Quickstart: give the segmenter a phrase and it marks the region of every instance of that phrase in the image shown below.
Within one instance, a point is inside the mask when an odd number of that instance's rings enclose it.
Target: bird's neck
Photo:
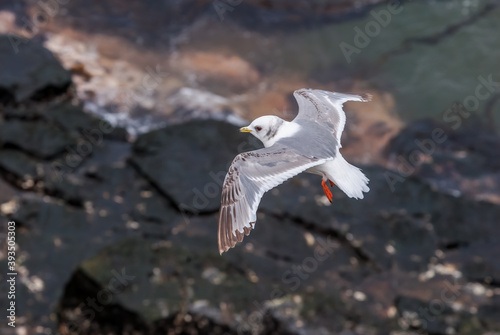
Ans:
[[[270,134],[269,138],[266,138],[266,140],[262,141],[265,147],[269,147],[273,145],[279,140],[283,138],[290,137],[297,133],[300,129],[300,125],[296,123],[292,122],[284,121],[283,119],[283,121],[274,134]]]

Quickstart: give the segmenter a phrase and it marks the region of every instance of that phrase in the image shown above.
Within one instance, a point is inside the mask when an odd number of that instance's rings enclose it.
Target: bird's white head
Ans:
[[[290,123],[276,116],[267,115],[269,116],[263,116],[256,119],[247,127],[242,127],[239,131],[250,133],[253,135],[263,143],[266,148],[274,144],[277,140],[286,136],[289,136],[286,131],[287,127]]]

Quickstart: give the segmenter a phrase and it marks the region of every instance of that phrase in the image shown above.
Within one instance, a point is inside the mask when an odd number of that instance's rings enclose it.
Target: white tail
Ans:
[[[368,186],[369,179],[364,175],[360,169],[348,163],[338,151],[335,159],[326,163],[326,171],[327,177],[335,183],[345,194],[351,198],[363,199],[364,196],[363,192],[368,192],[370,190]]]

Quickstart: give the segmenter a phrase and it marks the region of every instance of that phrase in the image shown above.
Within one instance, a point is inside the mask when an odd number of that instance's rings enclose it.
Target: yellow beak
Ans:
[[[246,127],[242,127],[241,129],[240,127],[240,132],[247,133],[251,132],[252,130],[250,128]]]

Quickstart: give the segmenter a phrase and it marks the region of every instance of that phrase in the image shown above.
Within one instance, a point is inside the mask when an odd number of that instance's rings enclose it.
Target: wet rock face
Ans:
[[[479,204],[433,191],[424,183],[411,179],[395,194],[390,193],[384,177],[385,169],[365,167],[365,171],[371,180],[372,190],[363,201],[353,201],[336,191],[333,206],[322,206],[320,181],[312,176],[302,176],[287,182],[265,196],[260,208],[256,228],[244,242],[221,257],[216,251],[217,214],[187,215],[180,213],[169,220],[172,233],[163,241],[154,243],[135,237],[110,244],[80,264],[84,277],[74,275],[69,286],[81,286],[90,281],[98,283],[94,296],[106,288],[116,275],[114,271],[123,270],[131,277],[130,282],[113,295],[123,315],[133,311],[131,327],[138,329],[146,324],[156,332],[166,329],[203,329],[203,325],[210,324],[216,329],[228,329],[228,332],[276,330],[278,334],[309,332],[309,327],[327,329],[335,334],[345,331],[345,325],[352,322],[373,334],[383,334],[399,328],[412,329],[421,333],[446,334],[450,328],[482,330],[477,325],[486,322],[496,329],[491,316],[497,306],[487,295],[495,295],[495,258],[490,237],[499,233],[493,219],[500,211],[497,205]],[[450,248],[447,241],[476,218],[482,224],[473,226],[486,233],[466,233],[460,238],[476,242],[475,249],[460,245]],[[84,316],[75,312],[76,304],[71,292],[67,290],[62,299],[67,307],[61,316],[64,324],[79,322]],[[459,212],[461,208],[469,208],[461,213],[462,221],[450,220],[451,213]],[[105,328],[109,320],[97,321],[97,315],[95,321]],[[106,309],[116,305],[114,301],[101,306]],[[242,321],[235,322],[234,313],[243,317]],[[457,305],[465,306],[459,313],[454,310]],[[221,302],[230,309],[219,309]],[[484,279],[486,272],[494,278]],[[199,324],[193,325],[192,320],[199,320]]]
[[[391,140],[385,150],[385,154],[388,159],[388,166],[395,171],[391,178],[394,187],[398,187],[399,182],[410,176],[418,176],[441,190],[457,195],[462,194],[481,200],[486,200],[500,203],[500,155],[500,136],[477,117],[470,117],[459,127],[455,129],[446,124],[428,119],[414,122],[410,124]]]
[[[454,197],[434,190],[418,177],[409,177],[392,190],[386,177],[391,171],[378,167],[364,166],[371,190],[362,201],[354,201],[335,188],[333,206],[326,205],[318,176],[300,175],[265,195],[259,208],[257,225],[251,235],[235,248],[220,256],[217,249],[217,225],[221,183],[231,161],[238,153],[260,147],[252,135],[238,133],[238,127],[219,121],[197,121],[156,130],[139,136],[133,144],[124,141],[118,129],[105,134],[78,166],[58,175],[51,168],[53,162],[64,160],[66,149],[40,155],[38,151],[41,140],[5,141],[0,150],[0,174],[10,196],[0,204],[1,214],[19,225],[19,249],[30,257],[23,264],[24,282],[19,289],[20,308],[33,309],[29,322],[51,325],[45,311],[50,310],[57,315],[60,329],[73,334],[144,332],[238,333],[313,334],[352,332],[356,334],[384,334],[400,329],[414,330],[421,333],[447,334],[450,329],[471,334],[498,329],[496,318],[499,276],[495,238],[500,232],[497,224],[500,208],[495,204]],[[100,120],[69,103],[56,103],[37,108],[14,107],[3,110],[3,126],[6,130],[22,126],[38,127],[41,137],[61,134],[74,142],[76,151],[84,129],[99,129]]]
[[[489,301],[488,294],[495,294],[491,285],[496,279],[485,279],[485,272],[495,277],[493,252],[489,257],[491,237],[499,233],[494,218],[500,214],[499,206],[467,200],[436,192],[418,179],[410,178],[392,193],[385,177],[386,169],[365,166],[371,189],[363,201],[354,201],[336,190],[333,206],[324,206],[319,179],[314,176],[299,176],[265,195],[260,207],[256,228],[244,242],[221,257],[216,250],[217,213],[203,212],[186,213],[181,210],[170,222],[172,234],[161,243],[151,244],[135,237],[103,248],[99,253],[81,263],[82,273],[105,288],[115,275],[110,269],[126,269],[131,275],[134,289],[126,286],[115,295],[124,315],[133,310],[136,330],[146,323],[153,330],[196,328],[199,333],[206,324],[231,332],[248,331],[287,333],[309,332],[311,327],[341,333],[348,322],[355,322],[365,333],[382,334],[401,327],[423,333],[444,334],[450,329],[477,329],[477,322],[491,322],[491,311],[497,307]],[[213,155],[229,161],[235,153],[231,145],[201,146],[213,142],[216,133],[228,137],[238,134],[235,127],[206,120],[155,131],[137,139],[130,161],[140,174],[162,191],[156,196],[182,200],[179,189],[154,183],[178,170],[174,176],[179,183],[189,184],[192,170],[181,167],[193,160],[195,170],[202,169],[202,162]],[[62,316],[63,324],[77,322],[83,315],[69,313],[75,310],[75,304],[69,304]],[[176,153],[181,148],[173,143],[196,143],[204,152],[193,149],[181,156]],[[182,162],[179,168],[157,163],[173,157]],[[71,285],[83,285],[88,279],[73,277]],[[467,306],[461,313],[454,312],[456,304]],[[467,244],[476,241],[479,249],[468,249]],[[72,293],[66,292],[62,301],[71,301]],[[226,311],[219,308],[220,302],[231,307]],[[472,292],[468,288],[471,282],[478,286]],[[233,313],[242,316],[242,321],[236,322]],[[457,254],[457,250],[471,256],[463,258]],[[202,185],[213,181],[205,175]],[[482,270],[472,277],[473,268]],[[474,313],[480,305],[480,316]],[[481,225],[471,225],[476,219]],[[138,223],[145,219],[137,216]]]
[[[500,206],[493,203],[449,195],[430,185],[426,174],[422,172],[407,176],[394,187],[388,178],[394,171],[375,166],[364,166],[371,190],[362,201],[351,200],[335,187],[333,206],[326,202],[317,176],[300,175],[266,194],[259,208],[256,228],[243,242],[220,257],[217,247],[217,226],[221,184],[231,162],[238,153],[261,147],[253,136],[239,133],[237,126],[217,121],[198,121],[150,131],[129,144],[127,133],[108,124],[67,100],[29,103],[54,82],[23,83],[22,95],[8,81],[0,82],[9,101],[26,103],[0,107],[0,212],[2,221],[13,220],[17,223],[16,239],[20,256],[17,299],[19,310],[28,311],[18,324],[30,335],[40,326],[55,334],[137,333],[216,334],[394,334],[400,333],[437,334],[480,334],[500,330],[498,315],[500,308],[498,249]],[[421,170],[451,166],[464,175],[496,174],[497,139],[493,134],[476,132],[472,128],[459,132],[443,131],[450,139],[436,146],[435,152],[427,154],[435,161],[422,161]],[[439,125],[427,122],[411,124],[390,143],[389,154],[411,157],[413,151],[421,147],[414,139],[422,140]],[[24,69],[18,68],[17,78],[22,78]],[[41,47],[25,45],[41,52]]]
[[[22,150],[32,155],[42,158],[51,158],[64,151],[67,146],[74,144],[74,142],[70,136],[61,130],[54,126],[36,122],[25,122],[14,120],[0,124],[0,143],[4,146],[14,147]]]
[[[65,70],[51,52],[44,48],[39,44],[15,35],[0,35],[0,101],[18,103],[30,99],[36,99],[64,92],[71,83],[71,76],[69,72]]]
[[[224,178],[231,162],[238,153],[255,149],[262,146],[252,135],[240,133],[237,127],[223,122],[211,121],[185,123],[178,126],[168,127],[139,136],[133,147],[134,152],[130,160],[139,171],[168,197],[172,199],[176,206],[184,211],[196,213],[216,211],[220,205],[220,197]]]
[[[19,187],[30,180],[34,180],[37,175],[37,162],[30,157],[26,154],[20,151],[9,149],[5,149],[0,151],[0,169],[2,169],[4,173],[4,178],[5,178],[15,184]]]
[[[31,257],[23,264],[32,280],[44,284],[21,289],[20,297],[39,312],[32,314],[32,323],[44,320],[42,310],[51,309],[57,314],[60,329],[79,334],[100,332],[121,333],[134,331],[160,333],[170,330],[198,333],[228,333],[321,334],[325,333],[384,334],[400,329],[414,330],[421,333],[446,334],[450,329],[480,333],[488,329],[498,329],[493,315],[498,309],[496,286],[499,282],[494,239],[500,232],[497,224],[500,208],[494,204],[477,202],[437,192],[417,178],[409,178],[392,192],[385,176],[389,171],[379,167],[364,167],[372,188],[363,200],[354,201],[335,188],[333,206],[325,205],[319,177],[305,174],[286,182],[263,197],[254,231],[237,247],[220,256],[217,249],[217,225],[220,194],[214,190],[219,185],[210,174],[215,171],[224,177],[228,165],[238,152],[252,148],[249,134],[240,134],[236,126],[216,121],[199,121],[156,130],[139,137],[133,145],[107,137],[79,168],[65,174],[61,180],[44,171],[45,160],[31,155],[21,147],[2,149],[0,153],[0,171],[3,179],[16,188],[16,198],[0,205],[3,214],[20,225],[19,247]],[[214,185],[213,193],[201,207],[184,208],[182,204],[197,204],[199,193],[208,185]],[[36,180],[28,193],[21,191],[28,178]],[[65,132],[72,134],[78,128],[69,121]],[[10,115],[23,114],[21,109]]]

